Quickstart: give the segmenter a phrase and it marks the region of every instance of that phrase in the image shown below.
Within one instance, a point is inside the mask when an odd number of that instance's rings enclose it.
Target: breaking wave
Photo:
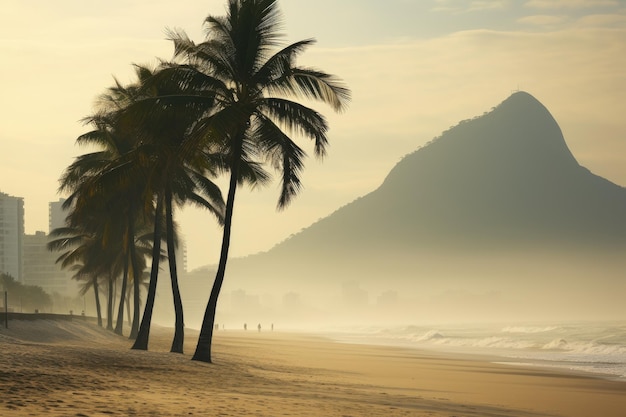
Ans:
[[[463,326],[441,326],[437,328],[429,328],[425,326],[410,326],[390,328],[383,328],[344,332],[340,336],[334,335],[340,341],[391,345],[425,349],[440,349],[464,353],[490,354],[508,358],[523,359],[529,363],[573,369],[626,379],[626,323],[557,323],[548,325],[518,325],[473,327]]]

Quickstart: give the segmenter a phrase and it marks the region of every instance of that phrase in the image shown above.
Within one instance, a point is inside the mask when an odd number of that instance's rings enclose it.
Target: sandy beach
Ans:
[[[152,330],[150,351],[130,351],[131,342],[88,323],[43,320],[29,321],[12,320],[8,329],[0,328],[0,416],[13,416],[349,416],[623,416],[626,409],[626,381],[613,381],[569,372],[496,364],[496,358],[471,357],[389,347],[337,343],[322,337],[297,333],[242,331],[218,331],[214,340],[214,365],[190,361],[198,333],[187,330],[185,355],[168,353],[172,330],[158,327]]]

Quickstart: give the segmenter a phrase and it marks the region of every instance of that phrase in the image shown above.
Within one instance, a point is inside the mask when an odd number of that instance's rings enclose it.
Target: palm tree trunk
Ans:
[[[130,253],[133,278],[134,303],[133,320],[129,337],[129,339],[134,339],[137,337],[139,325],[140,307],[140,288],[141,272],[139,269],[136,251],[134,222],[133,215],[129,214],[129,249]],[[129,213],[133,213],[132,209]]]
[[[118,282],[117,278],[114,278],[113,281],[113,304],[112,302],[113,308],[115,305],[115,297],[117,294],[117,288]]]
[[[93,286],[95,298],[96,307],[97,315],[98,326],[102,327],[102,317],[100,301],[98,288],[97,277],[94,276],[92,279],[93,279]]]
[[[108,281],[108,286],[107,309],[107,325],[106,330],[113,330],[113,295],[114,291],[113,286],[113,277],[111,272],[109,272]]]
[[[129,259],[128,249],[127,247],[124,265],[124,270],[121,291],[119,304],[118,309],[117,319],[116,326],[114,331],[116,334],[123,335],[124,308],[124,304],[126,297],[126,292],[128,279]]]
[[[230,181],[225,213],[222,243],[218,268],[210,296],[205,312],[195,353],[191,359],[211,363],[211,351],[212,339],[217,303],[219,295],[224,279],[230,242],[231,228],[234,203],[237,184],[238,170],[236,162],[231,170]]]
[[[148,345],[151,321],[156,293],[161,247],[161,231],[163,204],[160,195],[157,199],[157,204],[155,216],[154,235],[151,272],[146,302],[140,327],[134,344],[131,349],[144,350],[148,350]]]
[[[165,191],[166,217],[166,225],[167,245],[169,265],[175,314],[175,332],[170,352],[177,353],[183,353],[184,335],[184,315],[182,301],[179,289],[177,270],[173,220],[172,197],[171,189],[168,184]]]
[[[128,291],[126,297],[126,307],[128,320],[128,324],[130,327],[132,323],[131,320],[130,300],[131,295],[130,292],[130,291]]]

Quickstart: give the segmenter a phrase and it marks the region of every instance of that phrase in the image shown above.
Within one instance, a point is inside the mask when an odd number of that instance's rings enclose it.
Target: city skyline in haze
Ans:
[[[322,163],[309,156],[305,162],[302,192],[286,210],[277,213],[278,181],[252,192],[242,188],[235,211],[231,256],[241,256],[270,249],[273,245],[351,201],[376,189],[391,169],[405,154],[412,152],[459,121],[482,114],[506,99],[514,90],[526,90],[547,106],[560,126],[570,149],[581,165],[619,185],[626,185],[626,123],[623,113],[626,86],[626,1],[555,0],[495,1],[442,0],[422,1],[393,0],[388,2],[347,0],[343,2],[280,0],[284,21],[285,43],[313,37],[318,41],[299,58],[300,64],[318,67],[343,79],[354,94],[346,113],[337,115],[323,106],[314,106],[330,120],[329,153]],[[79,1],[7,0],[0,18],[0,51],[5,60],[0,83],[3,92],[0,167],[0,191],[25,198],[26,233],[48,229],[48,202],[58,200],[58,178],[75,157],[87,151],[74,145],[75,138],[88,130],[79,121],[92,112],[95,98],[113,83],[113,75],[125,84],[133,80],[132,63],[156,63],[156,58],[170,59],[173,49],[165,34],[165,27],[184,29],[195,42],[203,41],[202,22],[207,15],[224,15],[226,0],[183,0],[179,2],[135,0],[84,3]],[[187,242],[189,269],[217,261],[221,233],[211,216],[196,209],[186,208],[178,218]],[[312,156],[312,144],[300,140],[301,146]]]

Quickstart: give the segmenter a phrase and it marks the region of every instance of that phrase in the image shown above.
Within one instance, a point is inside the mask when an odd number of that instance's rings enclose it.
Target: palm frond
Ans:
[[[278,209],[283,209],[289,204],[291,200],[301,189],[300,175],[303,168],[303,159],[307,154],[294,142],[277,126],[270,119],[263,119],[256,131],[254,136],[258,138],[259,143],[272,166],[281,173],[281,190],[277,206]]]
[[[303,135],[314,140],[314,147],[315,155],[323,158],[326,154],[326,147],[328,144],[327,134],[328,124],[326,120],[321,114],[310,108],[295,102],[289,100],[276,98],[267,98],[260,101],[259,109],[262,113],[256,114],[262,119],[267,115],[291,132]]]
[[[330,105],[333,110],[340,112],[345,111],[350,100],[351,96],[351,92],[337,77],[318,70],[297,67],[293,69],[283,77],[278,78],[271,84],[267,86],[268,91],[299,97],[303,97],[323,102]]]
[[[293,43],[272,55],[255,74],[253,82],[256,85],[265,86],[269,86],[276,80],[289,73],[294,65],[295,58],[305,50],[309,46],[315,43],[315,39],[308,39]]]

